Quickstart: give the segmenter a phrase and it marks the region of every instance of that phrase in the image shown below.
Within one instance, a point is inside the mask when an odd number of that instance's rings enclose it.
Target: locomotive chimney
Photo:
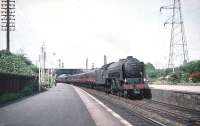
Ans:
[[[134,57],[130,56],[127,56],[127,59],[132,59]]]

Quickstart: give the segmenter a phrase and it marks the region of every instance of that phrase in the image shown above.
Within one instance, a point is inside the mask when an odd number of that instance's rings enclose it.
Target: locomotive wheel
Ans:
[[[111,80],[110,79],[106,79],[105,91],[107,94],[111,93],[111,81],[110,83]]]
[[[144,91],[140,90],[140,94],[136,96],[138,97],[137,98],[141,100],[142,99],[144,98],[143,92]]]
[[[151,90],[149,89],[145,89],[143,90],[144,94],[144,98],[151,99],[152,97]]]
[[[104,91],[107,93],[105,94],[110,94],[111,92],[109,86],[105,86]]]

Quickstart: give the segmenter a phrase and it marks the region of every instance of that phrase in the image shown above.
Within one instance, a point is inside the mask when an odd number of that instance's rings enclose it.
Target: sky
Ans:
[[[106,55],[108,59],[108,62],[113,62],[128,56],[132,56],[146,63],[149,62],[160,68],[167,67],[169,50],[170,30],[170,26],[163,27],[163,23],[169,18],[170,10],[159,11],[160,7],[171,3],[171,0],[92,0],[16,0],[16,30],[11,33],[11,52],[17,53],[21,52],[25,53],[28,58],[31,59],[33,63],[37,63],[40,51],[40,47],[45,43],[47,54],[47,67],[58,67],[58,59],[61,59],[64,64],[65,68],[84,68],[87,56],[89,60],[89,68],[91,68],[93,62],[96,67],[101,67],[103,64],[103,56]],[[200,0],[182,0],[182,6],[185,30],[188,45],[189,59],[194,60],[200,59]],[[6,49],[6,33],[0,30],[0,49]],[[52,54],[56,52],[56,56]]]

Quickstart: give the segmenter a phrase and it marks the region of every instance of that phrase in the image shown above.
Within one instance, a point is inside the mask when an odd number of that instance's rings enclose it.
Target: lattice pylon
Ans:
[[[174,71],[174,67],[187,63],[189,60],[188,52],[187,47],[187,43],[185,33],[183,18],[182,14],[181,5],[181,1],[179,0],[173,0],[173,3],[169,5],[161,7],[160,10],[161,12],[163,8],[164,9],[168,9],[172,10],[172,16],[164,23],[164,27],[167,24],[171,24],[171,33],[170,44],[169,57],[168,64],[168,68],[173,68],[173,72]]]

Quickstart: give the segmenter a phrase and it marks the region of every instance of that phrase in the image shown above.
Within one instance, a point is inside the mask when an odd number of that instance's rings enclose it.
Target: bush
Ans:
[[[37,92],[35,90],[36,86],[32,84],[29,84],[29,85],[25,87],[20,91],[16,93],[5,93],[0,95],[0,103],[6,103],[7,102],[16,100],[23,97],[32,95],[33,94]]]
[[[28,59],[23,55],[19,55],[13,54],[7,51],[2,50],[1,52],[0,50],[0,72],[7,73],[12,73],[28,75],[37,75],[38,71],[36,67],[32,64],[30,60]]]
[[[167,77],[166,80],[167,80],[173,83],[180,83],[191,82],[191,81],[195,83],[200,82],[200,74],[199,76],[200,70],[200,60],[196,60],[185,64],[179,67],[174,68],[175,73],[174,73],[172,68],[160,69],[155,69],[155,68],[151,63],[147,63],[145,67],[146,75],[147,73],[148,77],[152,79],[162,80],[165,78],[160,78],[163,77]]]
[[[200,82],[200,72],[198,71],[194,72],[190,75],[190,77],[193,83],[194,82],[195,83]]]
[[[168,81],[172,82],[174,84],[178,83],[180,81],[180,77],[178,73],[172,73],[166,77]]]
[[[181,72],[180,75],[180,82],[186,83],[184,82],[189,82],[189,78],[190,74],[188,73]]]
[[[184,72],[192,74],[192,73],[196,71],[200,71],[200,60],[195,60],[197,61],[192,61],[184,65],[179,67],[180,70]]]
[[[20,92],[21,95],[24,96],[28,96],[34,93],[33,92],[34,88],[33,90],[33,85],[29,85],[27,86],[21,91]]]
[[[0,103],[2,103],[15,100],[18,98],[18,94],[17,96],[16,93],[4,93],[6,94],[2,94],[0,97]]]

